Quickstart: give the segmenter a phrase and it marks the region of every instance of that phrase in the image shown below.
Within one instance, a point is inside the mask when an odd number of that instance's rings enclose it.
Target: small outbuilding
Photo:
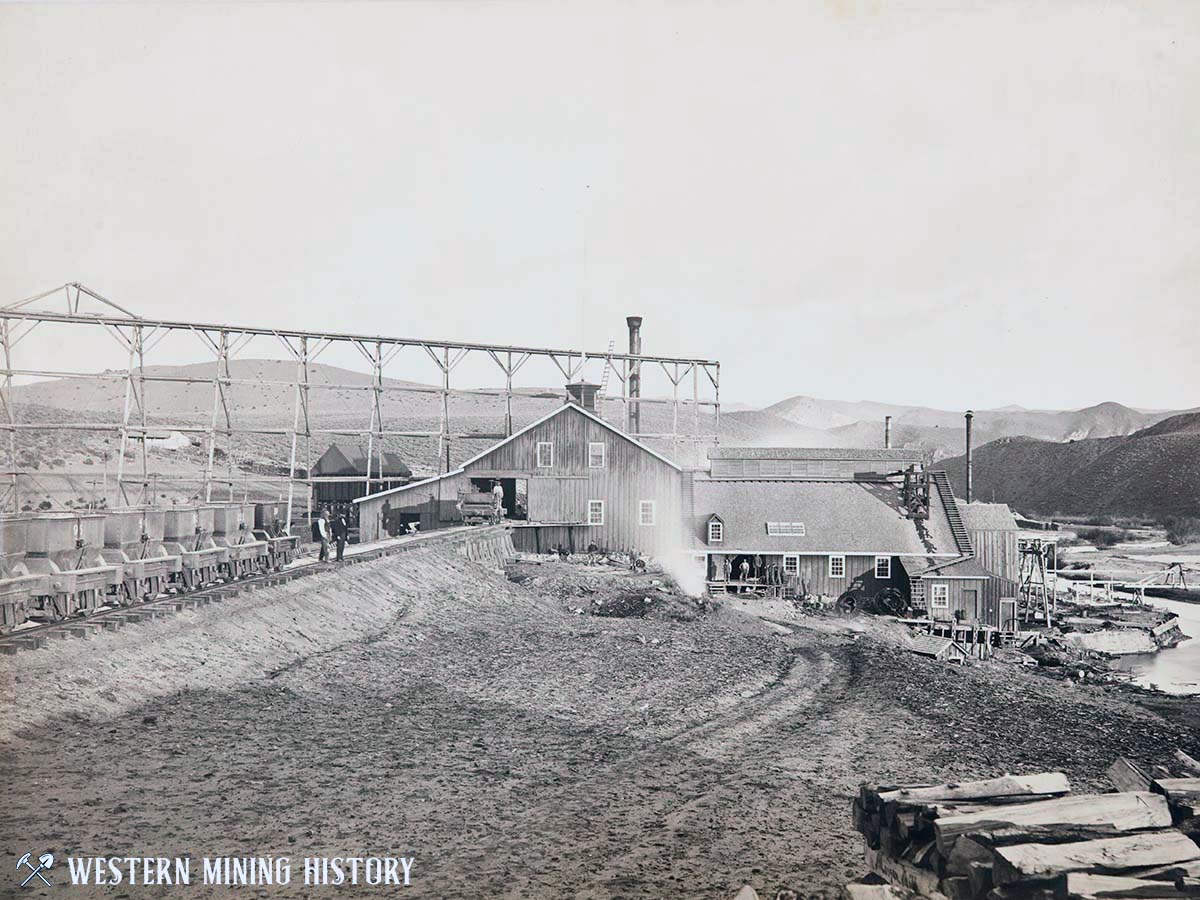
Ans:
[[[356,447],[349,447],[335,442],[331,444],[314,465],[311,474],[314,478],[314,501],[320,506],[350,502],[367,494],[368,461],[365,454]],[[396,453],[385,451],[383,455],[383,472],[379,471],[378,455],[373,454],[370,463],[371,488],[375,490],[385,490],[410,482],[413,474],[410,469]]]

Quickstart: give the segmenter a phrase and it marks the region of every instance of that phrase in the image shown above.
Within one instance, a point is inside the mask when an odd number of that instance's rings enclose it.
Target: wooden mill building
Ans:
[[[412,522],[425,531],[461,523],[456,503],[461,493],[488,491],[501,486],[506,517],[514,526],[514,543],[519,550],[542,552],[561,547],[577,552],[594,545],[603,549],[661,556],[678,551],[681,545],[681,467],[620,431],[576,402],[570,402],[443,475],[384,491],[358,500],[360,533],[364,542],[395,534]]]
[[[712,591],[768,587],[784,595],[853,598],[855,603],[877,603],[888,594],[910,602],[930,618],[1001,626],[1016,607],[1001,604],[1015,596],[1015,584],[988,570],[979,562],[948,480],[942,472],[923,472],[919,451],[894,449],[719,448],[710,451],[711,471],[690,480],[689,546]]]
[[[929,618],[1004,627],[1015,609],[1007,520],[996,510],[971,507],[969,530],[944,472],[925,472],[918,450],[890,449],[712,448],[706,469],[686,470],[597,416],[575,391],[566,404],[447,473],[358,499],[361,540],[377,540],[415,526],[425,531],[461,524],[458,497],[467,493],[501,490],[505,517],[514,527],[514,545],[525,552],[584,551],[590,547],[693,562],[710,591],[767,590],[786,596],[822,596],[878,605],[884,596],[901,607],[910,603]],[[977,558],[971,535],[978,532],[986,556]]]

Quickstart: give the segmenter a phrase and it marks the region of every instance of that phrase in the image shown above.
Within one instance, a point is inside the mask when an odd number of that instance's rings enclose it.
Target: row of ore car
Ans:
[[[143,507],[93,511],[32,513],[0,517],[0,633],[6,633],[27,620],[58,621],[108,605],[129,605],[172,591],[182,591],[280,569],[299,555],[299,537],[289,535],[280,518],[283,504],[230,502],[157,508]]]

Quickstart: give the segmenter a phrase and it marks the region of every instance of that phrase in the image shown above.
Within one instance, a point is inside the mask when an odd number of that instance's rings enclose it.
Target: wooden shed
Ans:
[[[914,599],[921,598],[931,619],[996,627],[1002,630],[1013,630],[1015,626],[1015,611],[1016,583],[989,573],[973,557],[965,557],[954,561],[938,563],[910,573],[914,591]]]
[[[314,478],[314,500],[321,506],[338,503],[347,503],[367,493],[366,477],[368,472],[368,461],[365,454],[358,448],[333,442],[313,466],[311,474]],[[395,452],[387,451],[382,454],[383,471],[379,471],[379,463],[373,458],[370,463],[372,487],[388,489],[411,480],[412,471]]]
[[[399,527],[415,522],[422,531],[450,526],[461,521],[455,506],[460,493],[501,489],[506,518],[514,524],[514,543],[519,550],[544,552],[560,546],[577,552],[593,545],[605,550],[640,552],[660,556],[678,549],[682,540],[681,471],[677,465],[575,403],[568,403],[444,475],[358,499],[361,539],[367,541],[398,532]]]
[[[1018,544],[1019,526],[1010,508],[1005,503],[991,503],[974,502],[958,504],[959,512],[970,539],[975,557],[986,571],[1012,581],[1018,581],[1020,573],[1020,554]]]

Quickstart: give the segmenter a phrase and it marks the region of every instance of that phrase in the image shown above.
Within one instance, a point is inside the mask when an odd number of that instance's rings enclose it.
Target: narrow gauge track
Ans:
[[[271,586],[330,569],[333,563],[306,562],[279,571],[259,573],[234,580],[216,582],[191,589],[183,589],[143,601],[109,607],[85,615],[27,626],[0,636],[0,654],[11,655],[23,649],[35,649],[45,646],[50,639],[63,639],[74,636],[83,637],[100,629],[114,630],[124,624],[131,624],[170,613],[205,605],[263,587]],[[365,554],[345,560],[352,563],[375,558],[375,554]]]
[[[293,563],[281,570],[258,573],[238,579],[220,581],[130,604],[111,607],[61,621],[41,623],[0,635],[0,655],[14,655],[21,651],[46,647],[52,639],[88,636],[102,630],[115,630],[125,625],[221,601],[258,588],[272,586],[303,577],[321,573],[434,544],[455,544],[508,530],[508,526],[468,526],[399,538],[381,546],[349,553],[341,563],[310,561]],[[467,552],[468,558],[475,558],[475,554]]]

